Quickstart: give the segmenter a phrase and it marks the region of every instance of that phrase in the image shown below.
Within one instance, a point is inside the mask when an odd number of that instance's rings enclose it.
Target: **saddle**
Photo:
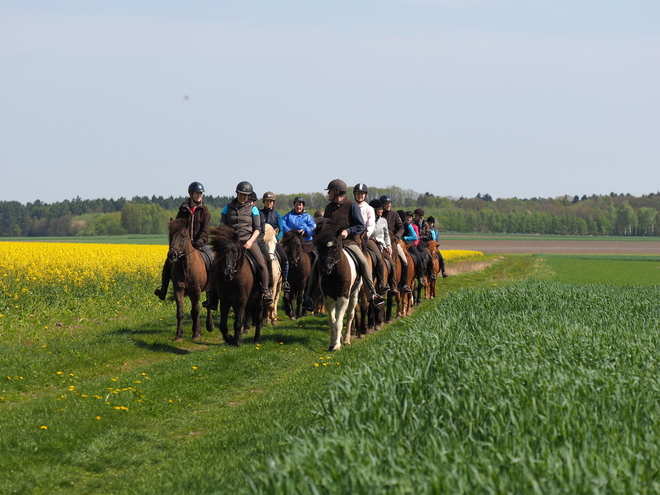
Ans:
[[[202,254],[202,258],[205,264],[207,273],[209,272],[212,263],[214,258],[214,254],[210,245],[206,244],[199,248],[199,252]]]
[[[353,260],[357,272],[359,276],[363,276],[365,274],[361,273],[361,271],[362,266],[357,256],[349,249],[344,248],[344,253]]]
[[[259,267],[255,259],[252,254],[249,250],[245,250],[245,256],[253,275],[256,279],[259,275]]]

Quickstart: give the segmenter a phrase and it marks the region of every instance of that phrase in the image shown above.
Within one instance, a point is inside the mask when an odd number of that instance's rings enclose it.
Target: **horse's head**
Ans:
[[[283,234],[282,241],[282,246],[287,254],[291,266],[297,267],[300,260],[300,257],[303,251],[302,236],[304,234],[296,230],[289,230]]]
[[[432,258],[437,260],[438,256],[438,245],[436,241],[431,240],[427,242],[428,246],[428,249]]]
[[[325,274],[330,274],[341,258],[343,247],[341,232],[345,229],[338,227],[333,221],[327,220],[318,223],[315,233],[314,243],[317,249],[321,271]]]
[[[181,218],[179,219],[171,220],[168,227],[169,229],[169,248],[167,257],[170,263],[174,263],[191,252],[194,249],[190,240],[189,223],[188,219]]]
[[[239,241],[237,232],[227,225],[221,225],[211,231],[211,238],[210,243],[215,255],[214,263],[218,269],[222,279],[229,281],[234,279],[237,271],[242,265],[244,258],[244,251]]]

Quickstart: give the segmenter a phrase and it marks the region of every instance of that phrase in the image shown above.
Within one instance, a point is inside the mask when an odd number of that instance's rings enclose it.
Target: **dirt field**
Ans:
[[[466,238],[462,239],[441,240],[441,250],[474,250],[488,254],[622,254],[660,255],[660,241],[635,241],[626,240],[618,241],[602,241],[594,240],[584,241],[563,239],[551,240],[527,240],[505,239],[479,240]]]

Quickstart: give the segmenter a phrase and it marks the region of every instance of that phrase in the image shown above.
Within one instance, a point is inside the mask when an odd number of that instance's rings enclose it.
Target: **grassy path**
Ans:
[[[37,332],[34,327],[21,330],[23,338],[5,339],[0,359],[4,383],[0,391],[0,485],[5,493],[235,493],[247,489],[245,472],[265,463],[286,432],[313,425],[320,419],[311,413],[323,398],[327,385],[365,359],[365,352],[394,328],[412,323],[418,315],[396,322],[379,333],[331,355],[326,352],[329,336],[325,317],[308,317],[293,323],[284,317],[279,325],[265,329],[261,346],[255,347],[248,336],[242,348],[226,347],[217,332],[203,335],[203,342],[174,346],[174,303],[154,303],[151,296],[145,296],[144,305],[126,306],[111,319],[95,313],[76,325],[75,319],[34,323],[45,326],[61,325],[60,332]],[[523,278],[534,271],[536,261],[530,257],[509,257],[484,271],[448,278],[439,285],[439,296],[461,288],[485,286]],[[417,313],[424,313],[436,303],[426,301]]]

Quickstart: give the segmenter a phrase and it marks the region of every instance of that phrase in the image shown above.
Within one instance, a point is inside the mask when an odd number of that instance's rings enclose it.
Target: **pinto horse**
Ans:
[[[193,247],[190,237],[190,226],[188,218],[172,219],[169,224],[169,248],[167,256],[171,267],[170,277],[173,284],[174,294],[177,310],[177,327],[175,341],[183,341],[184,297],[188,296],[191,302],[191,316],[193,324],[193,340],[199,340],[201,333],[199,300],[202,292],[208,290],[208,279],[205,263],[199,250]],[[213,329],[213,323],[212,312],[207,310],[206,328],[210,333]]]
[[[343,246],[342,229],[329,219],[323,219],[318,222],[314,241],[318,255],[318,260],[317,264],[320,276],[320,285],[324,298],[325,307],[328,313],[331,330],[331,340],[329,350],[334,351],[339,350],[341,346],[344,314],[347,319],[345,336],[342,342],[346,345],[350,345],[352,324],[355,316],[355,309],[363,278],[358,274],[356,265],[352,258],[347,254]]]
[[[238,346],[242,345],[242,335],[244,328],[248,327],[249,316],[255,327],[254,343],[258,345],[261,341],[261,329],[263,321],[263,304],[259,286],[246,255],[246,251],[239,240],[237,232],[227,225],[220,225],[211,231],[211,239],[210,244],[215,254],[215,258],[211,270],[211,283],[216,289],[220,305],[221,320],[220,329],[224,338],[227,343]],[[233,307],[234,313],[234,336],[230,335],[228,331],[228,318],[229,312]]]
[[[407,264],[407,272],[401,272],[399,279],[399,293],[397,296],[397,317],[403,317],[412,314],[413,298],[413,293],[405,294],[403,291],[403,286],[408,285],[414,292],[416,279],[415,276],[415,263],[405,244],[402,240],[398,239],[396,242],[403,247],[403,251],[406,256]]]
[[[289,260],[289,274],[288,279],[290,286],[290,292],[284,294],[284,309],[286,314],[290,319],[295,320],[302,316],[302,302],[311,269],[311,259],[308,253],[304,251],[302,239],[303,233],[296,230],[290,230],[283,234],[282,241],[282,246]]]

